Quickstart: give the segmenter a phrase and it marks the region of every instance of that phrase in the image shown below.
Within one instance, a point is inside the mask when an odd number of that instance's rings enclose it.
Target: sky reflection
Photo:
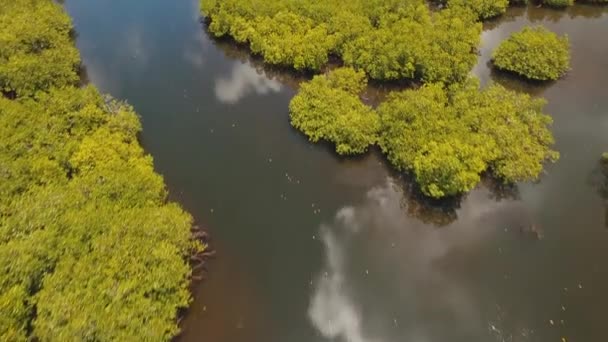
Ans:
[[[474,191],[458,212],[459,220],[444,228],[436,228],[411,217],[403,207],[404,193],[390,177],[384,185],[369,191],[364,202],[355,206],[342,208],[336,213],[334,222],[320,226],[320,235],[325,249],[326,263],[318,278],[308,311],[309,320],[325,339],[351,342],[444,341],[450,336],[456,341],[502,340],[504,336],[498,321],[499,306],[488,302],[484,307],[473,284],[455,270],[467,273],[468,264],[483,249],[491,243],[502,230],[494,228],[497,222],[487,221],[505,217],[505,227],[510,217],[522,217],[522,206],[516,201],[506,200],[498,202],[489,199],[490,194],[485,190]]]
[[[247,63],[235,62],[229,75],[220,77],[216,79],[215,88],[215,93],[218,100],[223,103],[232,104],[239,102],[243,98],[251,94],[263,95],[270,93],[277,93],[282,90],[282,86],[280,82],[267,78],[264,74],[260,74],[257,70]]]

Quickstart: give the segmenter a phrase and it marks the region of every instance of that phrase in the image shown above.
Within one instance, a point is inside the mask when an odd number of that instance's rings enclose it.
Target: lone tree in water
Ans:
[[[565,74],[570,68],[569,39],[565,36],[559,37],[554,33],[542,27],[525,27],[524,29],[511,35],[507,40],[503,41],[493,54],[493,64],[500,69],[516,73],[529,79],[545,81],[546,80],[556,80]]]
[[[300,91],[290,103],[290,115],[292,125],[307,135],[312,142],[323,140],[335,143],[337,153],[342,154],[355,154],[365,152],[369,146],[375,144],[379,127],[379,119],[374,110],[361,102],[358,94],[367,86],[367,80],[364,72],[355,70],[351,68],[342,68],[325,75],[315,76],[312,81],[302,84]]]

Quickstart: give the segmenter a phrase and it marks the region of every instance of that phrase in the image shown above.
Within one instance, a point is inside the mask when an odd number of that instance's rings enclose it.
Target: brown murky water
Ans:
[[[515,188],[501,189],[490,182],[461,199],[445,203],[428,203],[413,194],[409,182],[390,170],[376,151],[355,159],[338,159],[327,145],[312,145],[288,124],[287,106],[298,81],[286,74],[265,69],[230,45],[211,41],[198,21],[197,1],[149,0],[145,2],[108,0],[100,1],[67,1],[66,6],[75,21],[79,45],[90,79],[104,91],[131,102],[142,116],[144,127],[142,140],[172,189],[172,194],[210,230],[219,256],[210,263],[210,279],[196,287],[195,300],[183,323],[182,341],[239,342],[277,342],[341,341],[356,342],[531,341],[606,342],[605,309],[608,305],[608,234],[605,219],[607,184],[598,166],[599,156],[608,149],[608,7],[576,6],[567,11],[515,8],[498,21],[486,24],[479,64],[473,71],[486,83],[493,80],[514,88],[546,97],[561,160],[549,167],[539,184],[518,184]],[[490,71],[487,64],[492,49],[513,31],[532,22],[569,35],[572,45],[572,71],[562,80],[546,85],[529,85]]]

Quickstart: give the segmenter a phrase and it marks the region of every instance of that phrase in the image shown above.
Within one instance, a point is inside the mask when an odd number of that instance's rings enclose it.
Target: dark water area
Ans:
[[[418,199],[407,180],[390,170],[376,150],[354,159],[337,158],[327,144],[311,144],[288,124],[288,104],[295,91],[299,78],[263,66],[227,42],[211,40],[199,21],[197,1],[135,0],[66,1],[78,34],[77,41],[90,80],[102,90],[131,103],[143,118],[142,142],[171,189],[172,198],[182,203],[211,234],[218,257],[210,262],[208,279],[195,287],[193,304],[184,319],[181,341],[235,342],[303,342],[318,341],[377,342],[565,341],[606,342],[605,309],[608,305],[608,231],[606,221],[607,186],[599,166],[599,157],[608,147],[608,7],[576,6],[566,11],[516,7],[500,20],[486,24],[479,63],[473,71],[486,83],[491,81],[547,98],[546,110],[554,119],[553,130],[561,157],[536,184],[518,184],[514,189],[499,189],[489,181],[461,199],[439,204]],[[545,25],[558,33],[568,33],[572,44],[572,71],[563,79],[550,84],[532,85],[492,71],[487,65],[492,50],[512,32],[529,23]]]

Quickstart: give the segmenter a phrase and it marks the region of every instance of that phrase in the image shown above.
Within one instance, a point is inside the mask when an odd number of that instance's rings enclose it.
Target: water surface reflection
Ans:
[[[484,302],[477,287],[455,270],[460,269],[473,269],[480,250],[487,250],[504,236],[513,239],[526,238],[520,233],[527,213],[521,204],[513,200],[498,202],[491,200],[488,190],[475,190],[458,211],[460,217],[448,228],[432,228],[410,216],[404,208],[404,191],[397,181],[389,177],[385,184],[369,190],[363,203],[339,209],[332,222],[322,225],[319,234],[325,248],[326,262],[318,277],[308,312],[309,317],[322,336],[330,340],[337,338],[351,342],[385,341],[443,341],[449,331],[453,341],[486,341],[496,334],[503,335],[498,318],[499,303]],[[503,272],[497,268],[485,273],[497,278],[503,278]],[[500,249],[489,253],[495,258],[500,256]],[[486,319],[489,311],[496,317],[495,321]],[[525,333],[527,328],[523,325],[517,333]],[[427,317],[436,317],[432,322]]]
[[[282,85],[278,81],[268,78],[262,73],[258,71],[248,63],[235,62],[229,76],[221,76],[217,79],[215,85],[215,92],[218,100],[224,103],[231,104],[235,103],[244,97],[252,93],[262,95],[273,92],[278,94],[282,89]]]

